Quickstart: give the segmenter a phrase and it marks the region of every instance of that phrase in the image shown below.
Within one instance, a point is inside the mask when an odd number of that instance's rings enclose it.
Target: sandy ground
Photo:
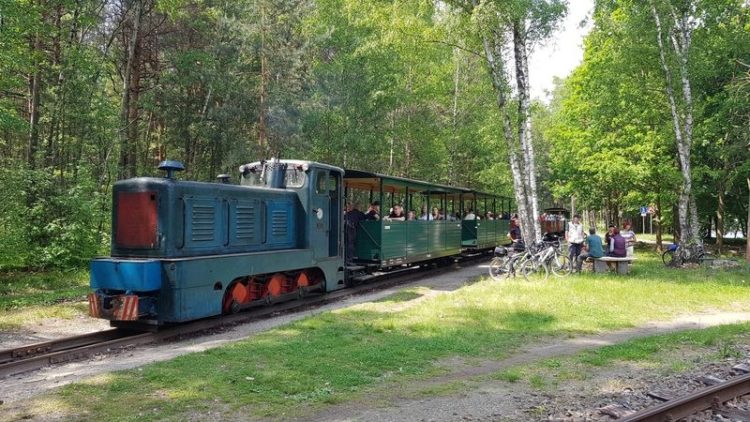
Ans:
[[[52,318],[47,318],[37,322],[32,325],[28,325],[17,331],[0,331],[0,349],[8,349],[25,345],[36,343],[67,337],[95,332],[110,329],[109,322],[104,320],[91,318],[87,316],[79,316],[72,319]]]

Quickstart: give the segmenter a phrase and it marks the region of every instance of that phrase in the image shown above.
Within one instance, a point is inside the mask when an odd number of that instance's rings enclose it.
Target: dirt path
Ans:
[[[442,362],[453,370],[446,375],[417,383],[386,390],[377,397],[367,396],[367,402],[353,402],[330,408],[318,414],[299,419],[309,421],[445,421],[468,420],[472,421],[535,420],[529,404],[540,401],[554,402],[555,396],[575,394],[575,391],[563,391],[552,394],[531,391],[523,386],[496,381],[472,383],[470,378],[495,373],[502,370],[551,358],[569,356],[585,350],[624,342],[635,338],[691,329],[705,328],[725,324],[750,321],[750,313],[717,312],[690,315],[663,322],[652,322],[640,327],[593,335],[560,340],[552,340],[524,347],[505,360],[489,361],[476,365],[468,365],[461,361]],[[419,397],[421,391],[440,391],[441,387],[448,388],[462,382],[466,391],[435,397],[412,398]]]

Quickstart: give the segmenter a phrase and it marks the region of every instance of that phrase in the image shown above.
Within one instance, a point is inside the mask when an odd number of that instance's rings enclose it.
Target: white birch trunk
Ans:
[[[528,68],[528,59],[526,47],[526,30],[524,21],[520,19],[514,22],[513,29],[513,40],[515,57],[516,79],[518,91],[518,134],[524,159],[525,175],[525,185],[529,210],[532,215],[534,240],[541,241],[541,228],[535,219],[540,215],[538,207],[536,171],[533,141],[531,129],[530,102],[530,90]]]
[[[490,40],[486,34],[482,38],[484,50],[496,96],[496,101],[502,116],[503,132],[506,141],[513,182],[514,190],[521,226],[522,236],[526,242],[535,238],[534,232],[535,220],[530,214],[527,205],[527,198],[522,167],[518,155],[511,119],[507,109],[508,95],[508,81],[502,55],[503,37],[494,29]]]
[[[678,213],[680,228],[680,243],[684,245],[702,245],[694,197],[692,191],[691,161],[692,129],[693,124],[691,86],[687,67],[689,58],[688,53],[691,37],[691,33],[686,17],[679,18],[672,8],[672,14],[674,21],[674,32],[671,38],[674,51],[679,60],[679,65],[683,98],[682,111],[678,105],[673,87],[673,76],[666,59],[661,18],[652,0],[651,9],[655,21],[657,32],[657,41],[660,62],[665,74],[666,86],[666,92],[670,107],[672,117],[683,184],[679,197],[678,206]]]

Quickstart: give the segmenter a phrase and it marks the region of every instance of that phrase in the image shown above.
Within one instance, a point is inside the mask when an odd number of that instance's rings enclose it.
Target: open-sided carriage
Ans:
[[[402,205],[407,213],[412,210],[416,215],[416,221],[364,221],[359,224],[354,237],[355,262],[387,266],[411,263],[457,255],[467,249],[488,249],[506,241],[509,220],[490,220],[486,218],[488,211],[494,216],[509,216],[510,199],[461,188],[354,170],[346,170],[344,178],[345,196],[350,203],[355,202],[363,205],[375,201],[381,204],[381,214],[387,216],[390,208],[398,204]],[[481,219],[464,220],[469,209]],[[424,217],[425,213],[431,216],[433,208],[438,208],[439,218]]]

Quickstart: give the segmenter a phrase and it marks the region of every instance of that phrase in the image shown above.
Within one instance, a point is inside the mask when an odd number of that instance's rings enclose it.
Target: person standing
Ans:
[[[524,251],[525,247],[522,237],[522,233],[520,227],[518,219],[514,218],[510,220],[510,231],[508,235],[511,240],[510,246],[512,246],[514,251]]]
[[[631,258],[634,254],[634,246],[636,242],[636,234],[632,229],[632,225],[630,221],[626,221],[623,225],[623,229],[620,231],[620,235],[625,239],[626,243],[626,256]]]
[[[585,239],[585,236],[582,225],[580,222],[580,215],[576,214],[568,225],[568,229],[565,236],[566,240],[569,244],[569,257],[571,264],[575,262],[581,253],[583,243]]]
[[[592,227],[589,230],[589,234],[586,238],[584,244],[584,252],[577,257],[576,268],[576,272],[580,272],[584,261],[589,258],[600,258],[604,256],[602,238],[596,234],[596,229]]]
[[[359,210],[359,204],[355,202],[356,203],[351,204],[349,209],[344,216],[345,226],[346,262],[350,263],[356,259],[355,254],[357,229],[359,226],[360,222],[366,220],[365,214]]]

